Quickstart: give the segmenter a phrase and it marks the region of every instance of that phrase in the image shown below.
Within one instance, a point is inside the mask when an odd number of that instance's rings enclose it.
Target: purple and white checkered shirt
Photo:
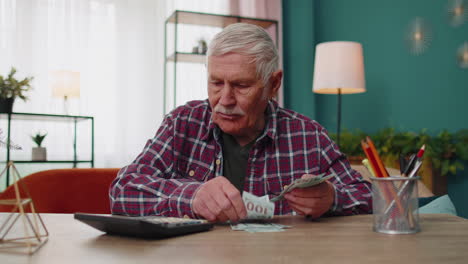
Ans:
[[[157,215],[196,218],[192,208],[193,196],[203,183],[223,173],[222,137],[219,129],[211,120],[212,111],[207,100],[203,101],[192,101],[177,108],[167,115],[154,138],[148,141],[143,151],[133,163],[121,169],[110,187],[111,210],[113,214],[140,216],[147,215]],[[327,215],[351,215],[371,212],[372,204],[369,182],[365,181],[356,171],[351,168],[346,158],[328,136],[326,130],[316,122],[293,111],[281,108],[273,101],[269,101],[266,112],[266,126],[263,132],[256,140],[250,151],[244,190],[258,196],[269,195],[273,197],[279,194],[284,186],[306,174],[334,173],[338,176],[330,179],[335,189],[335,200]],[[283,199],[275,204],[275,214],[291,214],[292,210],[287,201]]]

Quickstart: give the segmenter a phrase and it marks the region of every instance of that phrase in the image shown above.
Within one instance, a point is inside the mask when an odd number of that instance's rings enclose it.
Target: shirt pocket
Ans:
[[[209,167],[197,164],[184,161],[180,162],[179,160],[178,172],[179,176],[180,177],[188,179],[191,179],[202,182],[207,181],[208,178],[209,180],[209,176],[212,172],[210,168]]]

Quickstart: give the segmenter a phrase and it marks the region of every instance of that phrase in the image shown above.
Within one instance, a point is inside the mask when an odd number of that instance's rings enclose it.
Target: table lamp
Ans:
[[[364,66],[362,45],[360,43],[347,41],[334,41],[321,43],[316,46],[315,61],[313,83],[313,92],[323,94],[338,94],[337,113],[337,144],[340,145],[341,108],[341,95],[345,94],[362,93],[366,91],[365,84]]]
[[[68,99],[74,97],[80,97],[80,72],[76,72],[61,70],[52,72],[52,85],[53,96],[56,97],[64,98],[64,109],[65,115],[69,115],[68,106]]]

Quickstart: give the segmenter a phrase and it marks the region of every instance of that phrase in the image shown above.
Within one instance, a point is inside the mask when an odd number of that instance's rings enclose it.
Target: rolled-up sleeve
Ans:
[[[371,186],[369,182],[363,179],[363,177],[356,171],[352,169],[345,155],[339,151],[337,146],[329,137],[325,129],[320,130],[319,142],[321,151],[320,158],[320,172],[331,173],[338,175],[330,180],[334,185],[335,193],[335,198],[332,206],[327,215],[346,215],[365,214],[372,213],[372,207]]]

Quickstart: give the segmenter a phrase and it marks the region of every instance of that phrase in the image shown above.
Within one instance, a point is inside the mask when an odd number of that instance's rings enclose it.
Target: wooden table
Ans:
[[[277,217],[276,222],[294,227],[283,232],[271,233],[250,233],[242,231],[232,231],[229,226],[216,226],[212,231],[161,240],[144,240],[132,238],[109,236],[73,219],[72,214],[41,214],[50,233],[49,241],[32,256],[7,253],[0,253],[0,264],[21,263],[83,263],[87,264],[98,263],[222,263],[353,263],[468,263],[468,221],[451,215],[421,215],[421,224],[422,232],[410,235],[389,235],[372,232],[372,215],[326,218],[315,221],[310,221],[298,216]]]

